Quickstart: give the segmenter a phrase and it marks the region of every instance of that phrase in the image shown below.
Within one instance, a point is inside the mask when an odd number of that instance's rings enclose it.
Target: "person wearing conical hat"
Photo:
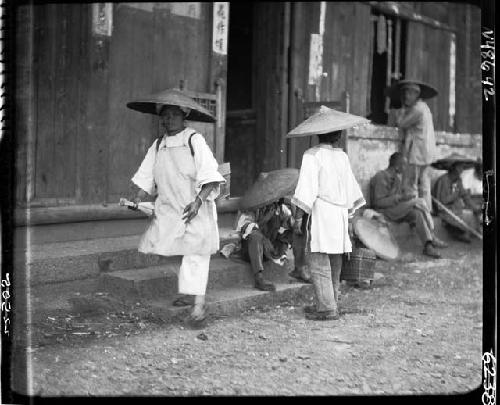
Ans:
[[[241,251],[243,259],[250,262],[255,282],[255,288],[264,291],[276,291],[276,285],[264,279],[263,275],[264,269],[264,262],[269,260],[281,266],[285,264],[287,251],[293,240],[293,229],[292,231],[293,219],[292,212],[289,204],[283,197],[277,201],[269,203],[262,207],[242,212],[238,218],[237,223],[237,229],[241,235]]]
[[[193,305],[191,314],[188,320],[193,326],[200,326],[206,318],[205,294],[208,278],[210,256],[219,249],[219,239],[215,199],[219,193],[219,184],[226,182],[218,170],[218,164],[204,138],[199,132],[187,126],[186,119],[210,122],[216,121],[209,112],[178,90],[167,90],[127,104],[129,108],[142,112],[160,115],[161,136],[153,142],[139,168],[131,180],[137,191],[133,199],[137,202],[149,195],[155,196],[155,214],[140,241],[139,252],[164,256],[183,256],[178,275],[178,289],[185,299],[177,299],[173,305]]]
[[[274,284],[264,279],[264,262],[269,260],[281,266],[285,264],[289,246],[293,245],[295,269],[289,274],[303,282],[309,282],[309,277],[302,265],[300,248],[297,252],[292,226],[293,222],[293,216],[290,198],[296,187],[299,174],[299,170],[294,168],[285,168],[260,174],[257,180],[245,193],[240,202],[239,207],[242,213],[238,216],[236,229],[241,233],[241,251],[243,259],[250,262],[255,282],[255,288],[265,291],[275,291],[276,288]]]
[[[441,159],[434,163],[434,166],[442,169],[447,167],[448,171],[437,179],[432,190],[433,196],[454,214],[465,222],[468,222],[464,214],[464,208],[470,208],[474,214],[475,227],[479,227],[480,223],[480,217],[482,210],[481,205],[472,200],[469,192],[464,189],[461,177],[464,168],[468,166],[473,167],[473,160],[455,155],[451,158]],[[453,217],[450,216],[446,211],[436,207],[439,216],[442,220],[445,227],[454,238],[465,243],[471,243],[471,237],[470,232],[462,228]]]
[[[288,138],[304,136],[318,135],[319,144],[305,151],[302,160],[298,183],[291,201],[296,207],[296,215],[294,229],[297,234],[302,233],[303,214],[308,213],[307,239],[306,248],[308,265],[315,293],[315,305],[306,307],[306,319],[323,320],[339,319],[338,298],[343,254],[353,251],[349,235],[349,226],[348,219],[355,211],[366,203],[358,183],[352,171],[347,154],[339,146],[342,130],[370,122],[364,118],[341,112],[322,106],[319,112],[309,118],[289,133]]]
[[[415,80],[400,80],[391,89],[391,93],[399,93],[402,106],[397,112],[396,123],[403,138],[403,146],[402,151],[407,162],[407,167],[404,178],[405,188],[412,191],[414,196],[423,198],[432,211],[431,183],[429,172],[429,166],[434,160],[436,152],[436,142],[432,114],[427,104],[424,100],[436,96],[438,92],[428,84]]]

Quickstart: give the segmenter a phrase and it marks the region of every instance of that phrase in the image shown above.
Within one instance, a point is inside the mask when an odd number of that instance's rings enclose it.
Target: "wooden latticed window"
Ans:
[[[181,84],[179,89],[185,94],[193,99],[199,104],[203,107],[207,109],[214,117],[217,117],[217,99],[216,94],[198,92],[190,91],[184,89],[184,84],[181,80]]]

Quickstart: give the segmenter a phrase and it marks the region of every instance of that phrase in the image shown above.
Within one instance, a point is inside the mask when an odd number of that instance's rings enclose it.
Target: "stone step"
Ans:
[[[103,273],[100,277],[100,289],[122,298],[145,298],[175,296],[177,292],[177,271],[180,265],[180,257],[176,260],[162,265],[139,269],[133,269]],[[227,259],[220,257],[212,257],[210,264],[209,278],[207,288],[207,295],[212,290],[224,289],[238,286],[253,288],[254,280],[250,264],[236,259]],[[290,266],[280,266],[266,261],[264,268],[264,277],[274,283],[284,283],[293,282],[293,278],[289,277]]]
[[[63,242],[36,244],[32,244],[28,248],[16,250],[15,255],[15,269],[16,281],[20,287],[28,284],[32,286],[42,284],[84,279],[98,276],[102,273],[112,271],[143,268],[173,263],[179,258],[171,257],[164,257],[156,255],[146,255],[138,252],[137,248],[141,235],[127,235],[127,236]],[[220,228],[221,247],[224,243],[237,240],[231,228]]]
[[[312,284],[294,283],[291,284],[285,283],[276,284],[276,291],[272,292],[260,291],[255,289],[250,286],[238,286],[227,288],[212,290],[208,290],[206,298],[206,302],[209,314],[213,316],[234,316],[254,307],[258,308],[267,305],[275,305],[287,302],[294,302],[298,300],[308,299],[312,298],[313,288]],[[181,318],[187,317],[190,311],[190,306],[180,307],[174,307],[170,298],[159,298],[145,302],[152,313],[161,318],[168,320],[174,317]]]

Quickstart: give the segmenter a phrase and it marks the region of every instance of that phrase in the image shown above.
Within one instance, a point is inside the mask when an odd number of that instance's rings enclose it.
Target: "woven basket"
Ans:
[[[372,250],[365,248],[353,248],[353,250],[349,256],[344,255],[342,269],[340,279],[343,280],[354,281],[373,280],[374,276],[374,267],[376,259],[376,255]]]

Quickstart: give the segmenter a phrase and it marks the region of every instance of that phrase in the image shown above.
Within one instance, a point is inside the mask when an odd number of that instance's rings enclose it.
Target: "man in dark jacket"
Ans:
[[[241,245],[242,255],[245,260],[250,262],[255,280],[255,288],[265,291],[275,291],[276,287],[270,282],[263,278],[264,261],[270,260],[282,266],[285,263],[287,251],[292,244],[293,240],[293,217],[290,207],[281,199],[280,201],[271,203],[257,210],[249,212],[242,213],[238,219],[238,223],[237,228],[241,234]]]

